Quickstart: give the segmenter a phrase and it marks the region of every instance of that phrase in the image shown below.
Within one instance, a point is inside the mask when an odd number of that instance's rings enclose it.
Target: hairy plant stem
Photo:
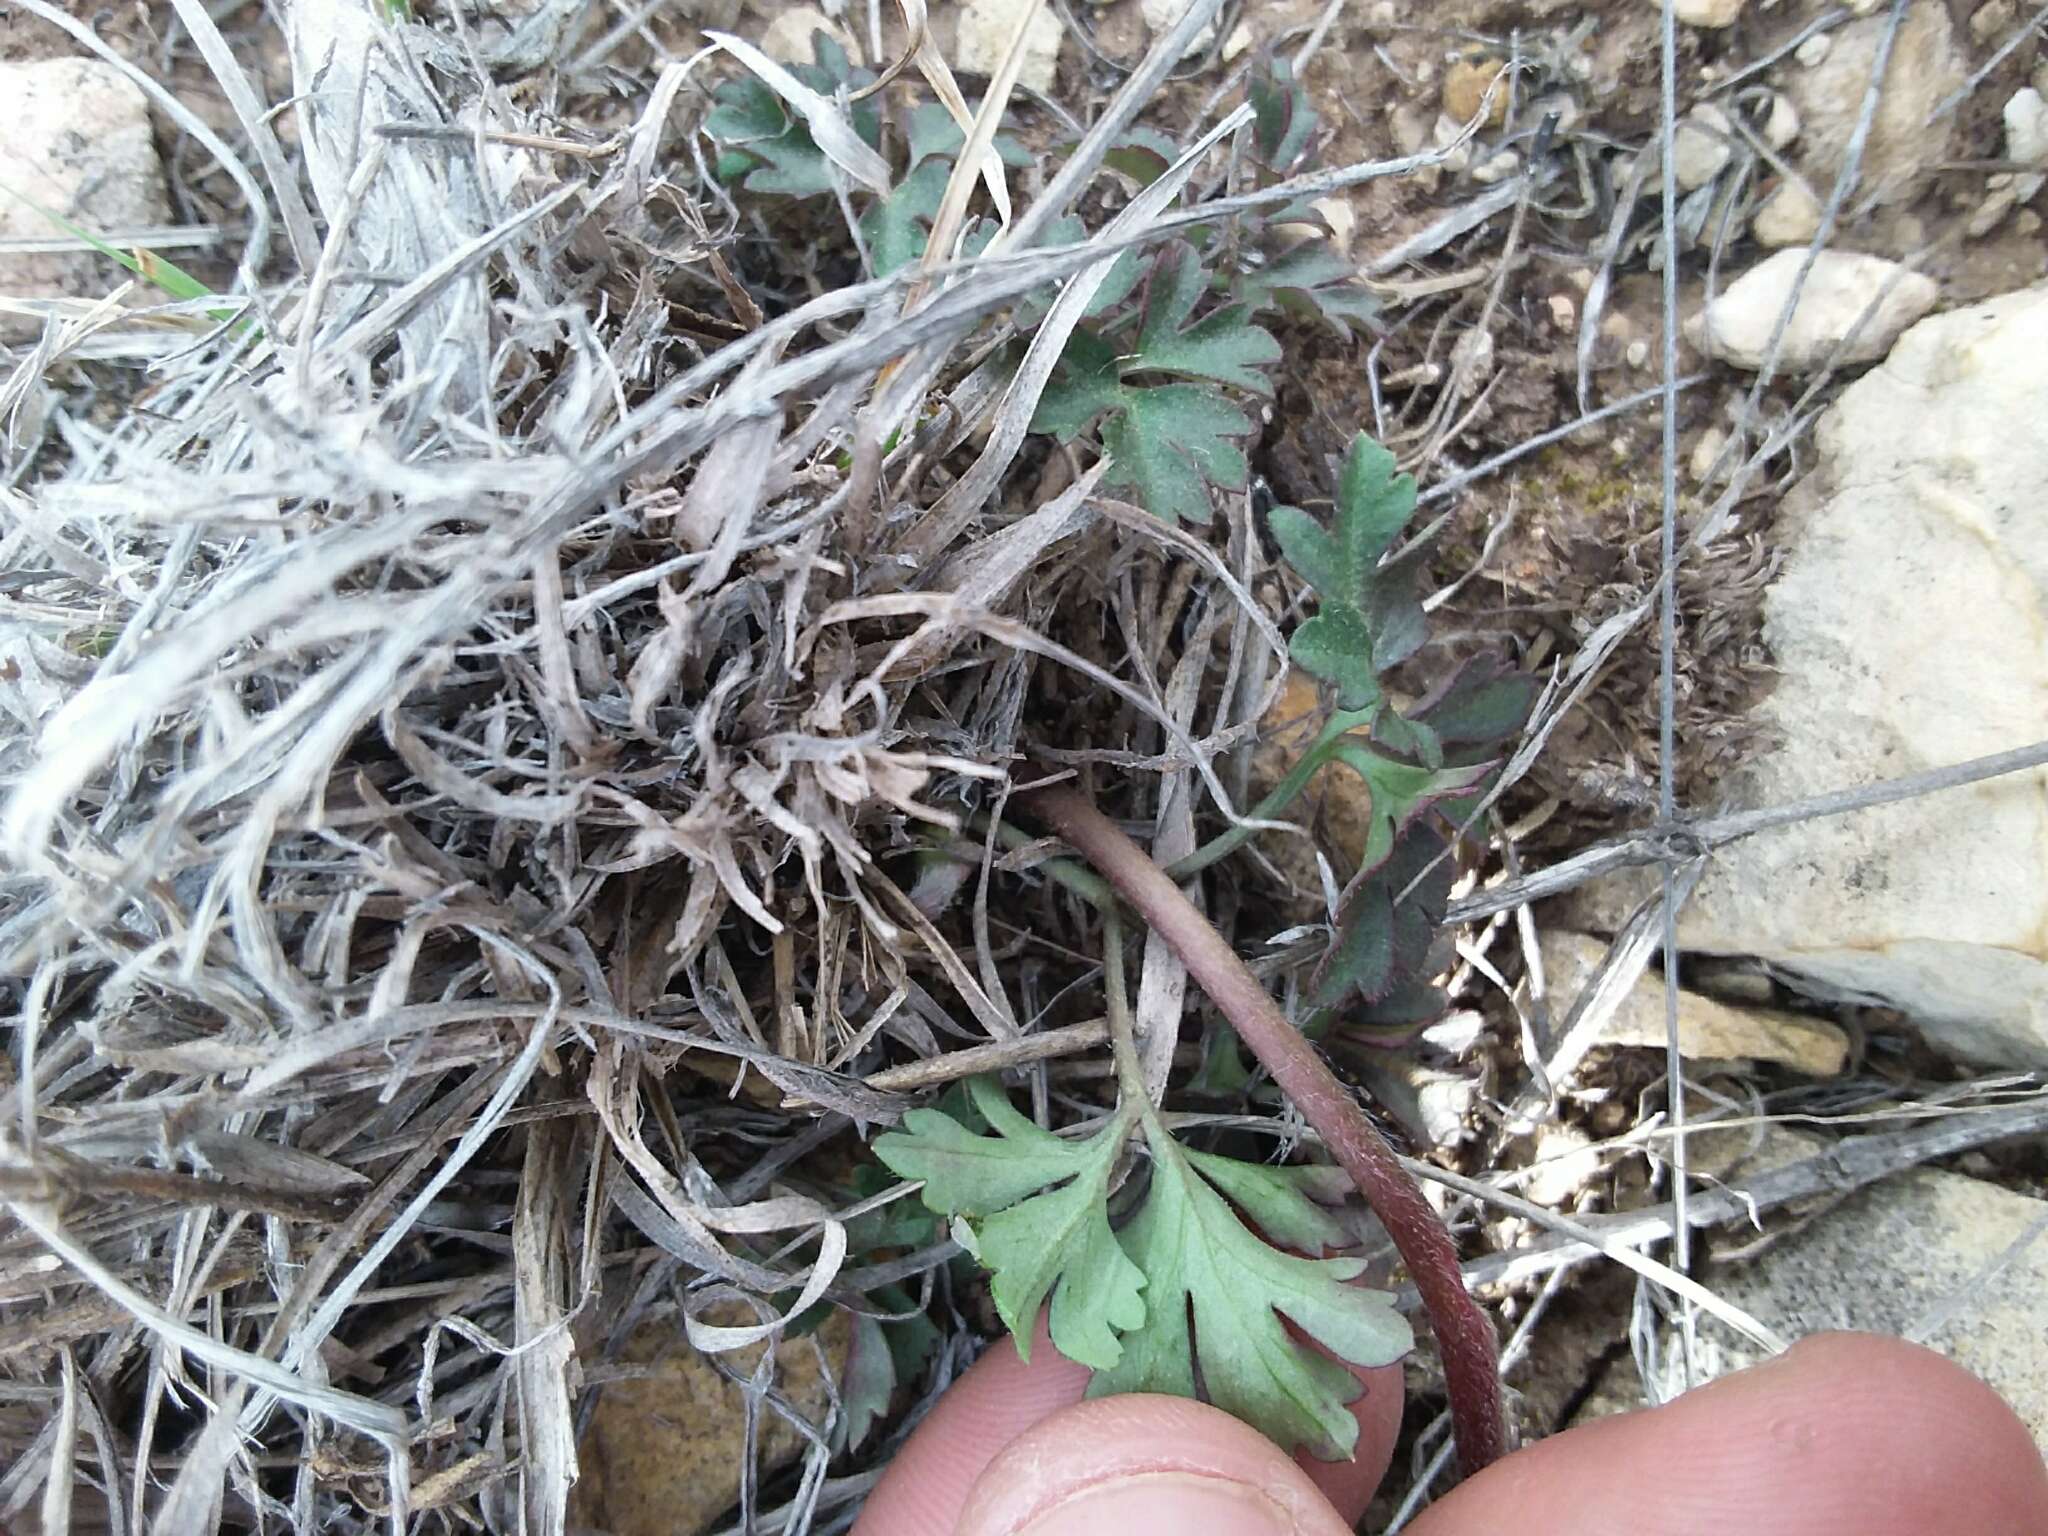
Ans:
[[[1060,783],[1025,792],[1017,800],[1090,862],[1153,930],[1162,936],[1343,1168],[1391,1236],[1421,1296],[1442,1356],[1461,1470],[1470,1477],[1506,1451],[1506,1429],[1498,1376],[1498,1341],[1491,1322],[1464,1288],[1455,1244],[1420,1189],[1353,1098],[1226,941],[1182,893],[1173,879],[1072,785]]]

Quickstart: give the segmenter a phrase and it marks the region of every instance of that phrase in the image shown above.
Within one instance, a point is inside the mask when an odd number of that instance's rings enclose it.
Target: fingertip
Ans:
[[[1206,1536],[1348,1536],[1351,1523],[1332,1506],[1303,1467],[1266,1438],[1214,1407],[1180,1397],[1132,1394],[1085,1401],[1055,1414],[1018,1437],[990,1463],[971,1493],[956,1536],[1129,1536],[1152,1529],[1201,1531]]]
[[[1528,1447],[1458,1488],[1410,1527],[1417,1536],[1473,1536],[1512,1524],[1520,1536],[1590,1536],[1655,1529],[1663,1536],[1717,1536],[1733,1528],[1757,1536],[1921,1536],[1926,1531],[1955,1529],[1981,1536],[2037,1536],[2048,1527],[2048,1476],[2025,1425],[1989,1387],[1944,1357],[1899,1340],[1869,1335],[1835,1334],[1813,1337],[1766,1365],[1717,1380],[1660,1408],[1600,1421]]]
[[[977,1478],[1003,1448],[1031,1425],[1083,1398],[1092,1372],[1060,1355],[1051,1342],[1044,1316],[1040,1316],[1028,1363],[1007,1336],[991,1345],[939,1401],[894,1459],[868,1498],[851,1536],[952,1536],[958,1512]]]

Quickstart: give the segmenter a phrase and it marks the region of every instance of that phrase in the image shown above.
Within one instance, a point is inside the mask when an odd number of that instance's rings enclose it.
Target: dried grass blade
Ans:
[[[948,63],[930,34],[925,0],[898,0],[898,6],[918,41],[914,56],[920,72],[962,131],[972,137],[975,118]],[[1006,174],[999,156],[991,148],[981,156],[980,172],[986,184],[1000,224],[1006,229],[1013,218]]]
[[[833,101],[817,93],[751,43],[730,33],[706,29],[706,38],[730,53],[802,117],[817,145],[830,161],[866,189],[886,197],[891,189],[890,171],[882,156],[859,137],[846,114]]]
[[[904,311],[915,309],[923,301],[929,275],[947,259],[957,242],[974,182],[985,174],[982,162],[993,159],[992,143],[1024,62],[1027,38],[1043,0],[1025,0],[1018,7],[1005,51],[973,120],[966,128],[966,142],[952,169],[920,263],[920,278],[905,295]]]

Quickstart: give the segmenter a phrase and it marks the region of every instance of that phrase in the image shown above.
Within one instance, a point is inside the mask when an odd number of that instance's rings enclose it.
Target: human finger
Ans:
[[[855,1536],[952,1536],[971,1487],[1005,1446],[1053,1415],[1083,1402],[1091,1373],[1058,1355],[1040,1318],[1028,1366],[1007,1340],[998,1342],[953,1386],[904,1447],[868,1499]],[[1402,1372],[1398,1365],[1374,1369],[1353,1368],[1364,1389],[1350,1407],[1360,1429],[1353,1459],[1323,1463],[1303,1455],[1297,1459],[1302,1475],[1350,1521],[1362,1512],[1390,1461],[1402,1414]]]
[[[1768,1364],[1720,1379],[1656,1409],[1603,1420],[1537,1443],[1487,1469],[1430,1508],[1409,1528],[1413,1536],[1604,1536],[1727,1536],[1918,1536],[1952,1530],[1978,1536],[2041,1536],[2048,1528],[2048,1473],[2027,1429],[1992,1389],[1942,1356],[1895,1339],[1844,1333],[1814,1336]]]

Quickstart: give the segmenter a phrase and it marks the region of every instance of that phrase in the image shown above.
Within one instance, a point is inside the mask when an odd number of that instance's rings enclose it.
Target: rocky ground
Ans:
[[[1684,0],[1678,7],[1678,602],[1673,785],[1701,840],[1658,845],[1680,880],[1678,1038],[1697,1138],[1688,1155],[1700,1278],[1783,1336],[1842,1325],[1892,1331],[1948,1351],[1999,1386],[2048,1448],[2048,1361],[2038,1317],[2048,1234],[2048,782],[2040,765],[1732,836],[1743,816],[2036,746],[2048,717],[2048,202],[2048,53],[2039,13],[2009,1]],[[1436,561],[1442,624],[1511,637],[1523,665],[1580,691],[1509,798],[1489,863],[1461,885],[1452,1015],[1398,1050],[1335,1048],[1419,1154],[1615,1232],[1672,1222],[1659,863],[1641,853],[1658,807],[1659,426],[1654,395],[1665,347],[1657,176],[1658,8],[1645,2],[1283,0],[1224,7],[1158,98],[1155,121],[1191,140],[1258,51],[1320,40],[1305,74],[1335,166],[1449,148],[1438,164],[1334,193],[1315,213],[1392,319],[1375,337],[1298,331],[1251,457],[1280,500],[1316,505],[1334,455],[1361,426],[1396,447],[1448,521]],[[113,545],[59,536],[38,487],[94,472],[200,327],[155,314],[154,257],[226,293],[250,225],[246,195],[206,147],[216,134],[264,173],[302,156],[292,54],[273,19],[211,7],[277,132],[265,147],[169,5],[0,11],[0,695],[23,753],[108,652],[118,628],[51,646],[36,584],[60,560],[74,579],[148,584]],[[590,1312],[573,1327],[579,1467],[571,1519],[616,1532],[722,1530],[741,1497],[843,1525],[875,1461],[838,1449],[843,1379],[875,1341],[846,1325],[700,1354],[668,1313],[630,1329]],[[1530,1215],[1473,1210],[1468,1254],[1505,1322],[1525,1435],[1640,1404],[1753,1358],[1745,1340],[1709,1321],[1688,1363],[1669,1299],[1564,1249]],[[862,48],[868,8],[679,0],[642,27],[625,5],[418,8],[417,21],[494,59],[497,86],[561,138],[593,141],[631,126],[663,61],[689,58],[702,27],[728,29],[795,63],[821,26]],[[0,1355],[29,1409],[9,1421],[0,1526],[31,1531],[73,1456],[86,1503],[137,1426],[104,1406],[78,1431],[74,1377],[143,1402],[130,1324],[98,1294],[49,1291],[56,1262],[17,1225],[0,1250]],[[1181,10],[1170,0],[1070,0],[1038,9],[1022,68],[1026,138],[1093,111]],[[930,38],[975,90],[1016,25],[1018,0],[934,3]],[[416,1504],[488,1511],[505,1448],[481,1442],[415,1470]],[[379,194],[317,156],[271,213],[274,247],[313,242],[315,213]],[[342,1380],[373,1380],[378,1349],[466,1321],[455,1282],[328,1362]],[[381,1453],[340,1435],[307,1450],[323,1490],[374,1515]],[[705,1103],[780,1113],[792,1088],[698,1061]],[[1619,850],[1609,869],[1531,905],[1491,899],[1593,847]],[[569,58],[621,28],[641,64],[599,67],[573,89],[520,59]],[[419,248],[350,253],[386,291],[452,245],[428,232]],[[1270,844],[1278,910],[1320,911],[1316,874]],[[974,1346],[964,1331],[883,1407],[894,1425]],[[1417,1465],[1428,1460],[1436,1385],[1426,1360],[1415,1368]],[[1313,690],[1274,703],[1264,777]],[[57,25],[58,15],[102,38],[125,72]],[[635,294],[596,283],[581,298],[622,312]],[[181,1291],[196,1316],[226,1285]],[[132,255],[127,273],[80,231]],[[24,1020],[50,1001],[16,989]],[[34,909],[23,885],[0,919]]]

